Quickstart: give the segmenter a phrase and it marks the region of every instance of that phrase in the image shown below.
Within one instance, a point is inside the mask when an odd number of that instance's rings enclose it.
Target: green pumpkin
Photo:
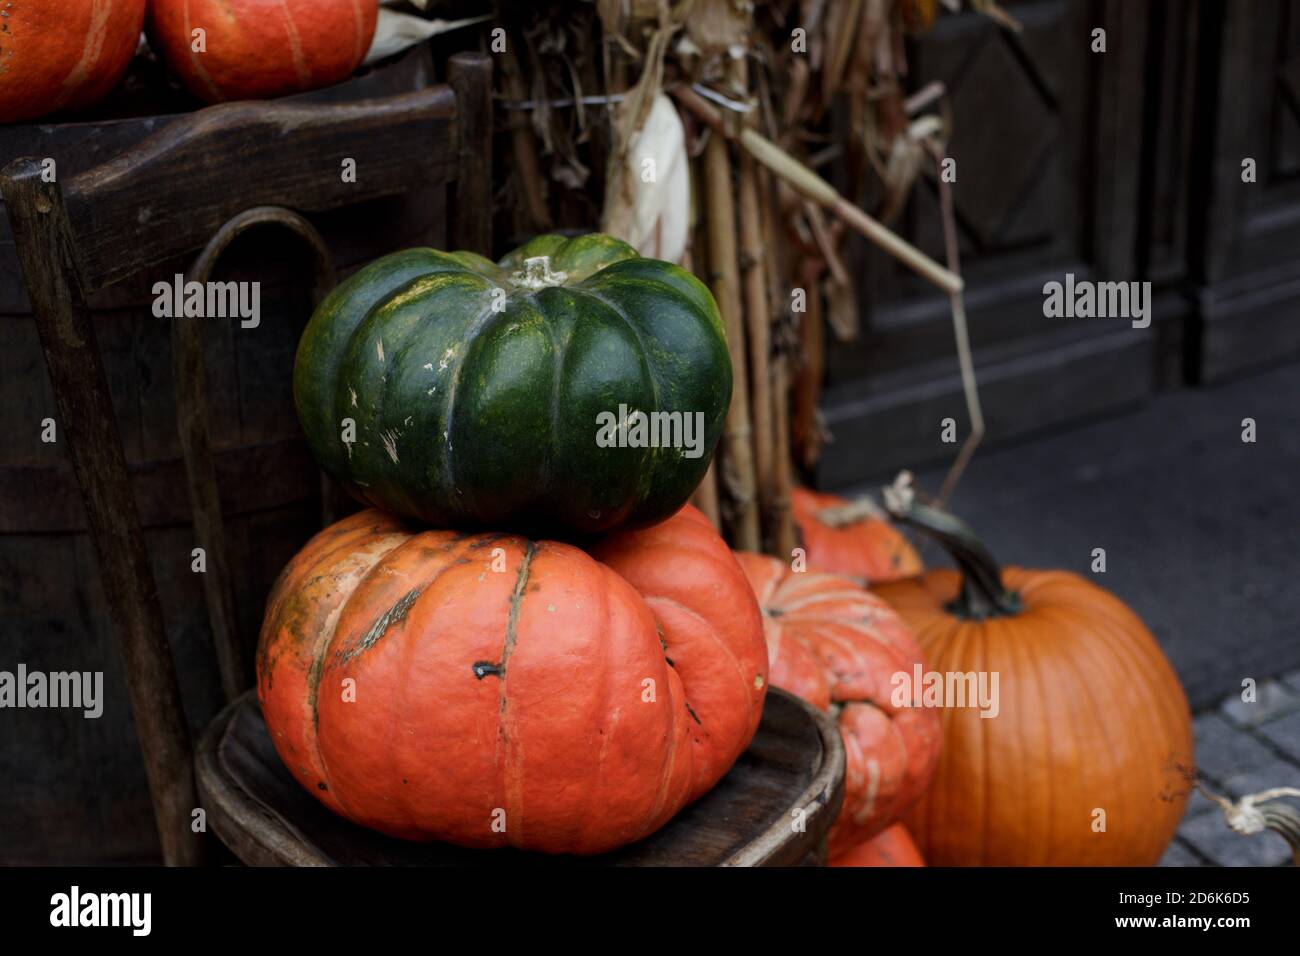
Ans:
[[[711,294],[700,281],[676,265],[641,257],[627,244],[602,234],[572,238],[550,235],[536,238],[495,264],[474,253],[411,249],[378,259],[340,284],[317,309],[300,340],[294,372],[295,401],[307,438],[321,466],[363,502],[439,527],[585,535],[665,520],[687,500],[706,472],[730,401],[733,376],[720,316]],[[618,441],[620,405],[628,425]],[[658,448],[648,426],[659,424]]]

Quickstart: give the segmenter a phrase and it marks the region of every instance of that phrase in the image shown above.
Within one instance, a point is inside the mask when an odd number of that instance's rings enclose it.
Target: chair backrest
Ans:
[[[225,222],[250,207],[273,205],[310,213],[403,193],[417,187],[443,184],[454,187],[451,245],[489,254],[490,207],[484,187],[486,151],[490,149],[490,67],[486,56],[462,54],[452,59],[449,84],[385,98],[323,105],[288,102],[238,102],[205,108],[175,121],[116,158],[70,179],[63,189],[82,285],[88,294],[184,252],[200,249]],[[344,160],[355,162],[355,177],[343,177]]]
[[[40,160],[15,159],[0,174],[0,184],[61,420],[87,513],[143,755],[166,863],[197,863],[204,857],[201,837],[190,826],[197,803],[192,770],[192,750],[160,607],[87,299],[88,294],[202,247],[195,269],[206,280],[219,253],[245,228],[268,223],[286,227],[310,246],[317,261],[317,289],[331,270],[322,239],[300,213],[313,213],[431,185],[447,184],[451,246],[490,254],[492,100],[490,60],[482,54],[457,54],[450,61],[448,84],[385,98],[343,104],[239,103],[211,107],[177,119],[124,154],[61,183],[48,181]],[[233,623],[231,588],[209,432],[198,321],[181,318],[172,327],[178,421],[197,538],[209,558],[204,586],[224,690],[232,700],[247,684]],[[355,176],[343,176],[345,160],[355,160]]]

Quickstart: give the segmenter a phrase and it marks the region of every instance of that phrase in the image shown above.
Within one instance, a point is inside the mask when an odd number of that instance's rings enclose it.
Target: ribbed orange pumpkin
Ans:
[[[654,613],[636,590],[615,571],[573,546],[509,535],[414,531],[388,514],[370,509],[319,532],[289,564],[270,595],[258,656],[259,696],[274,745],[294,776],[332,810],[358,823],[401,838],[585,854],[601,852],[644,837],[717,782],[748,743],[757,726],[766,690],[766,665],[758,606],[724,544],[693,515],[677,516],[648,532],[644,548],[660,557],[631,555],[629,562],[671,559],[691,568],[691,581],[660,577],[653,597],[692,617],[689,629]]]
[[[1151,634],[1131,610],[1110,593],[1071,572],[999,568],[967,526],[951,516],[919,504],[904,493],[891,506],[896,518],[941,541],[962,571],[934,570],[917,579],[877,588],[913,629],[932,669],[941,673],[999,673],[998,715],[983,719],[974,707],[942,708],[944,748],[932,785],[904,819],[930,865],[1156,865],[1185,810],[1186,768],[1192,767],[1192,735],[1187,700],[1175,674]]]
[[[925,862],[913,839],[902,823],[895,823],[873,838],[862,843],[829,860],[830,867],[925,867]]]
[[[64,0],[2,0],[0,24],[0,122],[7,123],[38,118],[54,112],[79,110],[92,105],[110,92],[124,74],[137,48],[145,11],[145,0],[81,0],[72,4]]]
[[[802,545],[806,553],[808,570],[845,574],[869,583],[890,581],[919,574],[923,568],[918,554],[906,537],[887,521],[872,517],[865,517],[840,527],[829,524],[821,517],[823,511],[849,504],[844,498],[796,487],[792,495],[792,509]]]
[[[747,578],[728,547],[701,511],[687,505],[671,519],[651,527],[615,535],[592,548],[591,555],[615,571],[640,593],[655,617],[670,663],[687,691],[691,719],[689,730],[694,750],[695,777],[689,799],[693,800],[713,787],[745,749],[757,728],[768,681],[768,658],[761,616]]]
[[[892,703],[894,674],[910,674],[921,661],[921,653],[906,626],[883,601],[846,576],[811,572],[793,573],[783,562],[765,555],[738,553],[737,558],[749,579],[763,611],[772,683],[800,696],[819,708],[836,712],[846,751],[845,803],[828,839],[832,856],[880,832],[914,802],[929,780],[937,762],[940,737],[938,714],[925,708],[897,707]]]
[[[269,98],[332,85],[349,77],[363,61],[373,38],[378,16],[378,0],[149,0],[147,31],[151,47],[192,94],[209,103],[241,99]],[[202,29],[204,49],[197,52],[194,31]]]

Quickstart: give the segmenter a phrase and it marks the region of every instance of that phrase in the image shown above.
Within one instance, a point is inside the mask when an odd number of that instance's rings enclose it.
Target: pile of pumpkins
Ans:
[[[299,345],[293,383],[298,412],[314,456],[366,509],[322,531],[290,562],[270,595],[258,653],[259,696],[274,745],[294,778],[338,815],[400,838],[595,855],[649,835],[720,781],[754,736],[769,685],[785,688],[835,716],[846,746],[846,800],[829,838],[836,865],[1154,864],[1182,813],[1191,739],[1186,697],[1149,632],[1119,600],[1072,573],[999,568],[961,522],[909,499],[896,516],[949,549],[959,570],[923,571],[916,552],[890,523],[872,518],[834,526],[821,518],[837,502],[800,489],[794,503],[803,546],[795,561],[731,551],[707,519],[686,502],[706,471],[732,397],[732,371],[717,306],[697,278],[606,236],[539,237],[495,263],[472,253],[407,250],[370,263],[337,287],[312,316]],[[999,715],[899,698],[897,677],[924,671],[1000,673]],[[631,409],[659,422],[675,442],[638,442]],[[621,408],[618,442],[597,441],[599,420]]]
[[[5,3],[0,30],[0,123],[22,122],[87,109],[106,97],[122,79],[138,47],[143,28],[152,51],[192,95],[207,103],[274,97],[330,85],[346,79],[361,65],[370,47],[378,17],[378,0],[78,0],[17,0]]]

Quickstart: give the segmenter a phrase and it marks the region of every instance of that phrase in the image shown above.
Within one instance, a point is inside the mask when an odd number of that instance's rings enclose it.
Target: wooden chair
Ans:
[[[211,107],[177,120],[123,155],[62,183],[46,181],[40,161],[20,158],[6,166],[0,182],[56,398],[56,404],[87,511],[143,753],[166,863],[197,863],[203,845],[190,826],[195,797],[190,746],[159,604],[86,298],[96,291],[188,251],[205,247],[190,278],[205,280],[218,256],[237,235],[258,224],[278,223],[303,238],[316,255],[318,290],[333,283],[323,241],[299,212],[318,212],[439,182],[452,187],[453,245],[490,254],[491,89],[488,57],[464,54],[452,58],[449,84],[398,96],[347,104],[241,103]],[[208,554],[205,589],[225,694],[232,699],[246,687],[233,616],[207,418],[197,320],[178,321],[174,331],[178,418],[199,546]],[[346,156],[357,163],[356,182],[343,182],[341,163]]]
[[[227,707],[204,736],[196,767],[158,598],[87,299],[99,290],[182,254],[201,249],[187,278],[204,283],[230,242],[251,228],[276,225],[312,250],[316,301],[335,283],[330,256],[317,230],[302,216],[439,183],[448,185],[451,245],[490,255],[492,99],[490,61],[481,54],[457,54],[450,61],[449,83],[412,93],[344,104],[240,103],[215,106],[178,119],[119,157],[61,183],[46,181],[38,159],[17,159],[0,172],[0,182],[60,415],[88,516],[143,756],[166,864],[195,864],[204,860],[204,840],[191,827],[193,810],[203,805],[218,836],[248,863],[451,862],[463,858],[445,848],[422,851],[360,830],[330,815],[298,788],[275,757],[242,661],[210,438],[199,321],[175,318],[172,334],[178,422],[196,536],[207,557],[204,591]],[[718,790],[716,812],[732,815],[729,833],[714,836],[712,854],[699,855],[698,823],[675,821],[650,856],[659,861],[791,863],[819,850],[842,797],[843,751],[834,725],[802,703],[775,693],[766,738],[734,772],[764,783],[756,804],[741,778]],[[790,828],[787,813],[797,805],[807,813],[803,833]],[[356,160],[355,182],[342,177],[342,159]]]

